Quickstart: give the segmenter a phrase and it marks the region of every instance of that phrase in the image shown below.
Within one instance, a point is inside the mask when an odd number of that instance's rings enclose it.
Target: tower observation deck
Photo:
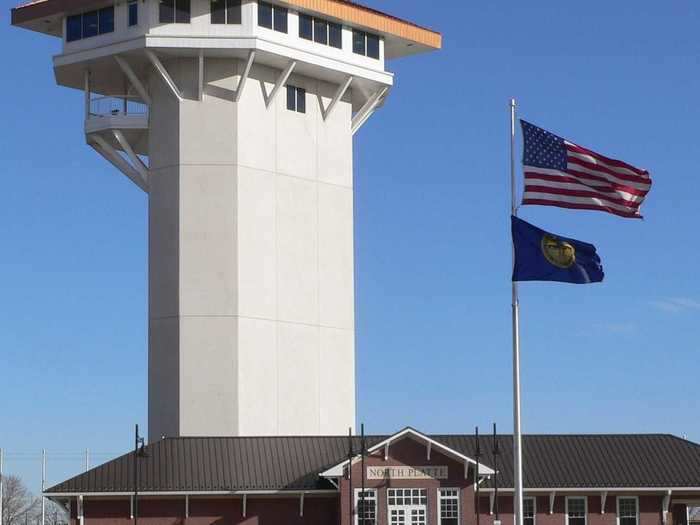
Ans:
[[[387,60],[441,48],[440,34],[346,0],[292,0],[271,2],[243,0],[39,0],[11,10],[13,25],[62,38],[62,53],[52,58],[57,84],[85,91],[85,141],[148,195],[149,237],[148,429],[150,441],[164,436],[302,435],[342,434],[355,425],[352,136],[385,100],[394,80],[385,67]]]

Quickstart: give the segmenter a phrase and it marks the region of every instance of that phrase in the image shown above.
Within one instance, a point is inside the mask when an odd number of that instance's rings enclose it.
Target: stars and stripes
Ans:
[[[577,209],[598,210],[629,218],[641,218],[640,207],[651,186],[652,182],[648,172],[618,160],[609,158],[577,145],[521,119],[524,141],[524,155],[523,160],[525,181],[523,205],[545,205]]]

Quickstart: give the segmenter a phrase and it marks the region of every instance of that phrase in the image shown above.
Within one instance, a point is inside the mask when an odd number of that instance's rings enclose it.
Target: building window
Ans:
[[[618,497],[617,500],[618,525],[638,525],[638,501],[636,497]]]
[[[307,40],[311,40],[317,43],[331,46],[340,49],[342,48],[342,26],[338,24],[322,19],[303,14],[299,14],[299,37]]]
[[[420,505],[427,505],[427,493],[426,489],[388,489],[388,506],[395,506]]]
[[[288,10],[289,9],[262,1],[258,3],[258,25],[270,29],[280,32],[287,33],[288,29],[288,24],[287,20],[288,16]]]
[[[439,520],[438,525],[459,525],[459,489],[440,488],[438,491],[439,505]]]
[[[566,509],[567,525],[586,525],[587,521],[587,502],[585,497],[566,497]]]
[[[353,30],[353,53],[363,55],[371,58],[378,59],[380,58],[379,46],[379,36],[359,30]]]
[[[159,0],[159,23],[190,23],[190,0]]]
[[[66,40],[69,42],[113,32],[114,30],[114,7],[110,6],[101,9],[87,12],[81,14],[68,16],[66,19]]]
[[[329,23],[329,45],[338,49],[342,49],[342,25],[330,22]]]
[[[414,525],[427,525],[427,493],[426,489],[387,489],[388,509],[388,525],[404,525],[407,523]]]
[[[356,525],[376,525],[377,513],[377,494],[375,489],[367,489],[363,492],[356,488],[355,495],[355,507]]]
[[[291,85],[287,85],[287,109],[292,111],[296,111],[302,113],[306,113],[306,93],[305,89],[297,87]]]
[[[536,499],[533,497],[523,498],[523,525],[536,525]]]
[[[241,0],[211,0],[210,4],[211,10],[211,24],[241,24],[241,16],[242,4]]]
[[[134,26],[138,24],[138,0],[128,0],[128,26],[130,27]]]
[[[313,40],[313,17],[303,14],[299,14],[299,37],[308,40]]]

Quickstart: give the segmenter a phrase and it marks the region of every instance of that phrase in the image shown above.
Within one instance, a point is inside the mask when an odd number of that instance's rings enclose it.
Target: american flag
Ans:
[[[573,143],[525,121],[521,120],[524,139],[524,155],[523,160],[525,181],[523,205],[544,205],[575,209],[598,210],[629,218],[641,218],[640,207],[651,186],[652,182],[648,172],[621,161],[609,158]]]

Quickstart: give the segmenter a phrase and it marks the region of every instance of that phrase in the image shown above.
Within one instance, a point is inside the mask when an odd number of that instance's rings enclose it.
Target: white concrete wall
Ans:
[[[165,64],[187,98],[179,105],[155,74],[150,79],[153,102],[151,121],[150,272],[149,431],[151,439],[166,435],[255,435],[344,434],[355,422],[352,148],[350,92],[324,122],[318,99],[327,107],[337,86],[293,75],[288,82],[307,89],[306,114],[286,110],[286,91],[283,87],[268,109],[264,102],[280,72],[255,64],[238,105],[232,100],[243,63],[207,58],[205,65],[207,84],[202,102],[194,100],[196,61],[182,58]]]

